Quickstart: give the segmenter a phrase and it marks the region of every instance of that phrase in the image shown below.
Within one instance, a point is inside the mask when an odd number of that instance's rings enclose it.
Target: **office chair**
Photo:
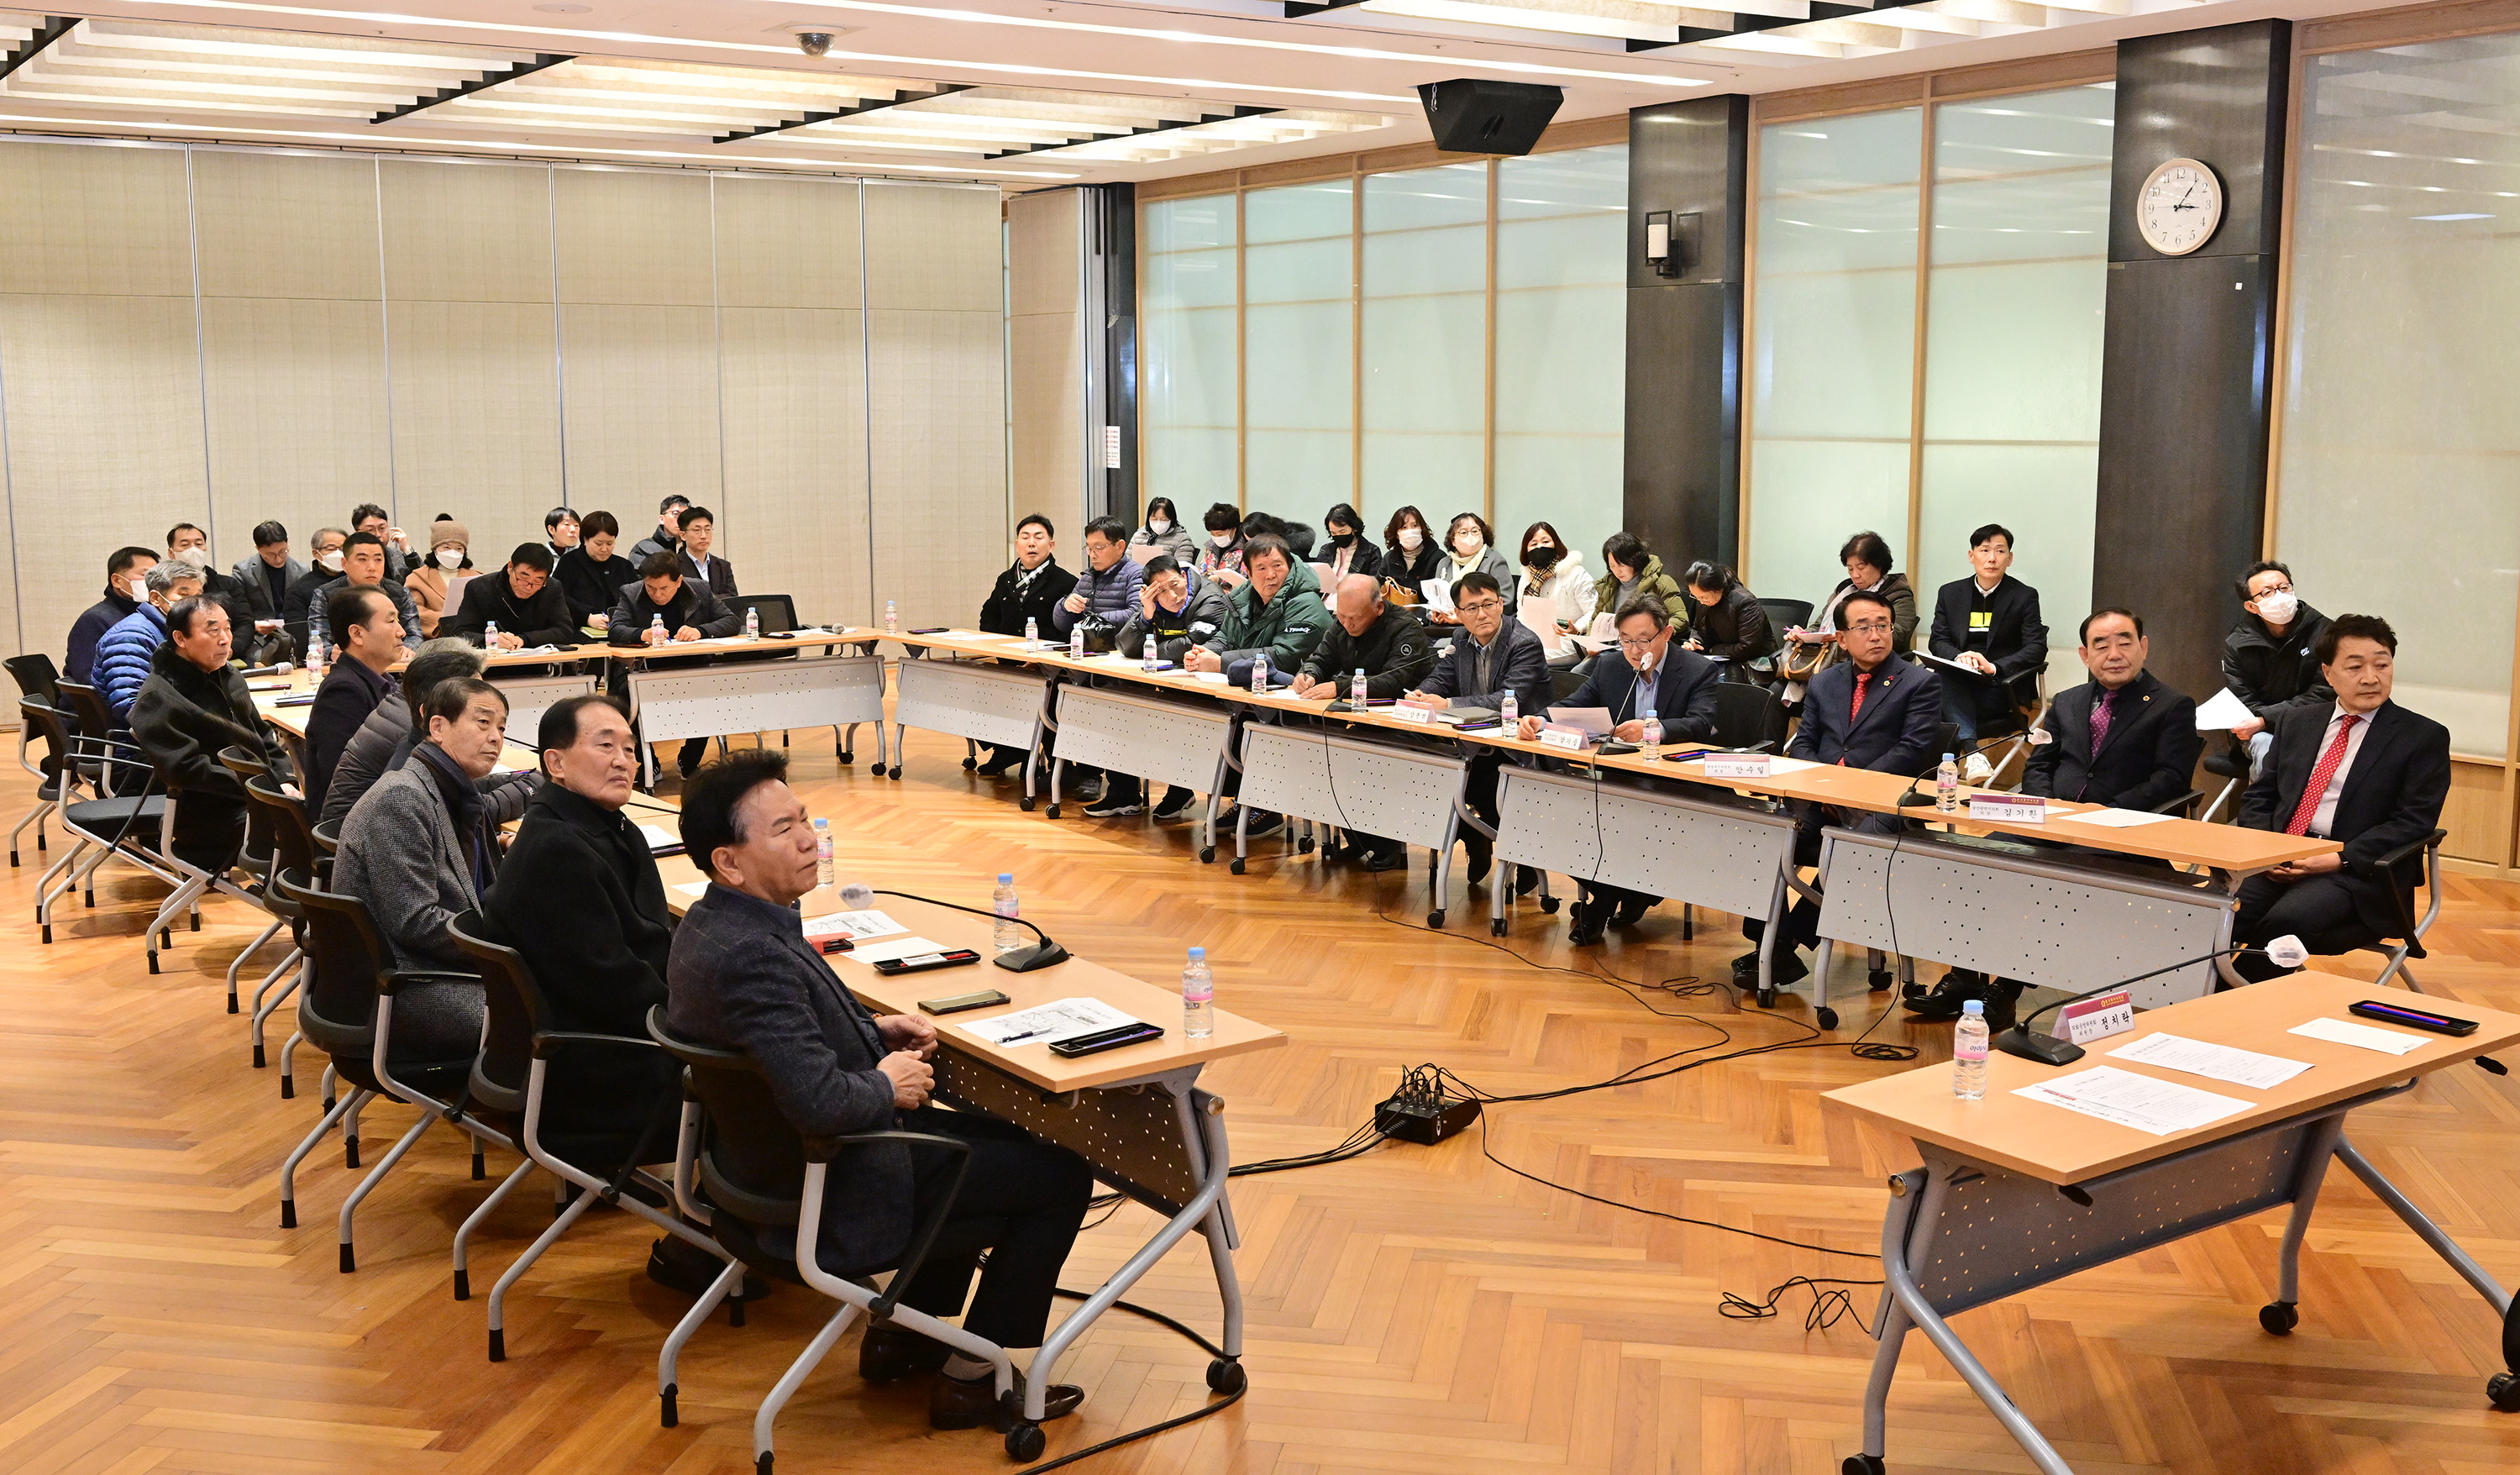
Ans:
[[[281,892],[276,880],[285,873],[305,879],[317,873],[312,841],[306,825],[302,798],[287,793],[265,774],[245,779],[254,822],[268,836],[269,858],[260,891],[263,906],[273,915],[276,926],[288,926],[292,936],[292,948],[253,994],[249,1028],[253,1069],[265,1066],[264,1032],[267,1017],[302,986],[307,972],[302,910]],[[303,1038],[293,1032],[282,1051],[281,1097],[289,1100],[293,1095],[291,1065],[294,1048]],[[285,974],[289,981],[274,995],[273,988]],[[248,849],[253,846],[249,826]]]
[[[2198,818],[2210,823],[2225,804],[2245,787],[2254,774],[2245,740],[2235,738],[2205,755],[2202,766],[2206,772],[2227,781]],[[2236,820],[2236,803],[2232,813]]]
[[[82,889],[84,906],[94,908],[94,873],[109,860],[121,858],[173,888],[182,884],[159,849],[169,817],[167,800],[158,789],[155,770],[131,744],[111,738],[112,713],[95,688],[63,680],[57,686],[80,723],[79,735],[66,738],[71,757],[65,776],[93,784],[100,798],[66,804],[60,813],[64,827],[76,843],[39,878],[37,914],[42,942],[51,943],[52,906],[71,889]],[[28,713],[30,720],[48,721],[40,714]]]
[[[1784,631],[1790,628],[1808,627],[1816,607],[1812,602],[1792,599],[1775,599],[1761,598],[1756,602],[1767,611],[1772,629],[1781,642]]]
[[[29,774],[38,778],[37,802],[13,827],[10,833],[10,864],[13,869],[20,865],[20,836],[30,825],[34,827],[38,852],[48,851],[46,825],[59,813],[68,795],[75,790],[78,782],[71,766],[67,723],[62,713],[48,702],[31,694],[21,696],[22,732],[19,762]],[[50,748],[51,757],[40,765],[28,761],[29,746],[39,738]]]
[[[1736,682],[1718,682],[1715,686],[1717,714],[1713,742],[1724,747],[1762,750],[1779,749],[1785,738],[1786,712],[1780,696],[1773,688]]]

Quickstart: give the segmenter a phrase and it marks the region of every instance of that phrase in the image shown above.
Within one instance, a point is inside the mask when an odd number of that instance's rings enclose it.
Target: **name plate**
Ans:
[[[1585,746],[1586,734],[1580,729],[1565,727],[1547,727],[1539,734],[1539,741],[1547,746],[1573,752],[1581,752]]]
[[[1710,779],[1765,779],[1771,777],[1772,769],[1770,755],[1711,755],[1704,760],[1704,775]]]
[[[2007,795],[1974,794],[1968,799],[1968,817],[1973,820],[2017,824],[2044,825],[2047,817],[2047,802],[2044,798]]]
[[[2135,1010],[2130,993],[2121,991],[2067,1006],[2059,1013],[2064,1036],[2073,1044],[2079,1046],[2133,1029]]]
[[[1428,725],[1434,721],[1435,708],[1418,703],[1396,702],[1387,711],[1387,715],[1397,721],[1418,725]]]

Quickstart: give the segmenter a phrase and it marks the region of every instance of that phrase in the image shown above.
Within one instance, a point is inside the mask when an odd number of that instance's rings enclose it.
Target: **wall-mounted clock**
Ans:
[[[2135,204],[2136,221],[2143,241],[2162,255],[2180,256],[2194,252],[2211,239],[2220,223],[2224,207],[2224,189],[2211,167],[2193,158],[2176,157],[2159,164],[2147,178]]]

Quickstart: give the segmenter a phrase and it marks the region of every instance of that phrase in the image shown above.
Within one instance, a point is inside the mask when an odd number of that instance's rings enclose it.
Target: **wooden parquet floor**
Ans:
[[[1800,1288],[1767,1320],[1726,1319],[1717,1304],[1803,1274],[1871,1279],[1870,1261],[1798,1250],[1587,1201],[1508,1173],[1482,1154],[1622,1204],[1860,1252],[1874,1248],[1894,1147],[1820,1111],[1821,1091],[1888,1070],[1842,1048],[1882,1006],[1859,999],[1842,1033],[1818,1049],[1799,1004],[1771,1014],[1610,984],[1720,975],[1742,942],[1721,917],[1686,946],[1672,907],[1589,957],[1527,906],[1505,949],[1486,945],[1483,892],[1452,897],[1453,931],[1425,931],[1424,872],[1373,876],[1266,847],[1246,877],[1195,863],[1185,827],[1018,814],[1011,788],[962,772],[959,743],[914,735],[905,781],[878,781],[801,734],[795,750],[810,804],[835,821],[842,873],[979,901],[1001,869],[1017,874],[1028,911],[1076,951],[1154,981],[1173,977],[1185,944],[1209,947],[1223,1004],[1283,1028],[1293,1045],[1216,1071],[1240,1161],[1316,1150],[1346,1136],[1413,1062],[1437,1061],[1498,1094],[1574,1086],[1710,1045],[1783,1047],[1630,1088],[1499,1108],[1462,1140],[1237,1183],[1252,1392],[1221,1416],[1093,1460],[1098,1471],[1518,1475],[1537,1469],[1828,1475],[1857,1445],[1874,1292],[1854,1286],[1857,1316],[1809,1329]],[[453,1135],[433,1131],[358,1216],[359,1273],[338,1274],[331,1220],[352,1180],[330,1145],[300,1175],[301,1229],[277,1229],[276,1165],[319,1110],[248,1066],[244,1022],[223,1012],[220,973],[250,930],[223,901],[152,978],[138,937],[157,888],[116,878],[38,947],[29,864],[0,884],[0,1469],[27,1474],[745,1472],[751,1409],[828,1305],[795,1287],[697,1338],[682,1363],[681,1428],[657,1427],[653,1355],[682,1304],[639,1272],[652,1233],[617,1212],[592,1213],[522,1283],[508,1310],[508,1363],[485,1362],[482,1302],[451,1300],[450,1232],[484,1193]],[[1960,1331],[2084,1475],[2480,1475],[2520,1465],[2520,1418],[2489,1411],[2480,1386],[2499,1364],[2488,1310],[2346,1174],[2331,1174],[2306,1257],[2301,1329],[2284,1341],[2261,1333],[2254,1313],[2271,1295],[2280,1216],[2263,1216],[1960,1318]],[[2357,1140],[2506,1283],[2520,1279],[2520,1093],[2470,1069],[2356,1119]],[[861,1386],[852,1335],[802,1391],[779,1425],[781,1471],[1008,1470],[993,1436],[929,1432],[919,1390]],[[1052,1456],[1200,1404],[1205,1356],[1159,1327],[1114,1314],[1070,1364],[1090,1401],[1050,1432]],[[2028,1471],[2029,1462],[1920,1337],[1913,1338],[1890,1406],[1890,1468],[1903,1472]],[[2457,878],[2425,979],[2457,997],[2520,1008],[2520,887]],[[1195,1239],[1159,1266],[1139,1298],[1213,1332],[1215,1300]],[[506,1206],[472,1260],[483,1287],[548,1221],[548,1198],[528,1188]],[[1148,1217],[1130,1207],[1080,1245],[1067,1283],[1089,1285],[1140,1241]],[[1889,1019],[1873,1032],[1944,1057],[1949,1034]],[[411,1118],[383,1107],[369,1113],[370,1162]],[[30,787],[0,782],[12,817]]]

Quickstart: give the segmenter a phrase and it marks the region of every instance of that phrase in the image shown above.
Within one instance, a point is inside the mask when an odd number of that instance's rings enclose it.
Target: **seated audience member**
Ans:
[[[1155,641],[1157,657],[1185,670],[1192,648],[1211,648],[1221,640],[1230,605],[1223,587],[1206,580],[1195,580],[1168,555],[1157,555],[1144,565],[1145,582],[1140,595],[1139,610],[1119,633],[1114,648],[1123,654],[1141,657],[1149,637]],[[1102,797],[1085,811],[1091,819],[1125,817],[1143,812],[1142,783],[1134,775],[1108,774]],[[1156,810],[1157,819],[1176,820],[1190,808],[1195,792],[1172,785]]]
[[[777,750],[741,750],[702,771],[682,796],[681,838],[711,883],[674,933],[668,967],[667,1024],[678,1036],[746,1055],[762,1073],[792,1129],[810,1139],[896,1129],[958,1137],[971,1146],[959,1194],[903,1304],[943,1319],[963,1312],[979,1252],[989,1255],[962,1324],[971,1334],[1011,1349],[1040,1345],[1060,1269],[1083,1220],[1094,1180],[1083,1160],[985,1114],[932,1108],[934,1025],[916,1015],[874,1016],[832,978],[827,960],[804,937],[794,903],[817,885],[816,841],[803,805],[786,783],[787,761]],[[884,1143],[844,1152],[832,1162],[815,1257],[830,1274],[859,1276],[894,1264],[908,1251],[911,1227],[956,1177],[946,1157]],[[968,1429],[989,1419],[997,1406],[990,1366],[907,1330],[875,1325],[861,1348],[861,1374],[875,1381],[941,1371],[928,1405],[934,1427]],[[1050,1417],[1071,1413],[1083,1398],[1077,1387],[1058,1384],[1044,1390]]]
[[[607,511],[590,512],[580,522],[580,544],[556,559],[554,579],[561,586],[572,624],[582,631],[604,632],[623,587],[639,580],[638,564],[614,553],[619,530],[617,520]]]
[[[1729,567],[1697,561],[1688,567],[1685,584],[1693,608],[1690,632],[1686,648],[1726,663],[1726,679],[1764,684],[1770,674],[1778,642],[1765,608]]]
[[[1242,532],[1245,543],[1262,534],[1273,534],[1284,540],[1300,561],[1314,561],[1316,537],[1314,529],[1309,525],[1254,510],[1243,518]]]
[[[403,582],[420,613],[423,639],[437,636],[441,622],[451,613],[450,591],[459,599],[463,586],[472,581],[466,572],[473,567],[469,556],[469,530],[463,523],[442,516],[431,522],[428,559],[413,567]]]
[[[1511,693],[1520,712],[1545,713],[1551,699],[1552,686],[1549,661],[1540,638],[1508,611],[1502,587],[1491,575],[1474,571],[1454,584],[1452,595],[1462,629],[1452,640],[1449,652],[1439,657],[1418,689],[1405,693],[1412,700],[1432,700],[1449,706],[1501,710],[1506,693]],[[1497,820],[1495,797],[1501,750],[1477,747],[1468,766],[1465,796],[1473,811],[1493,827]],[[1490,868],[1492,847],[1486,836],[1464,828],[1468,883],[1478,883]]]
[[[1052,606],[1056,633],[1063,641],[1072,627],[1089,617],[1114,634],[1137,610],[1144,576],[1142,568],[1126,556],[1127,529],[1115,519],[1107,516],[1092,520],[1085,533],[1086,565],[1068,595]]]
[[[1475,513],[1464,512],[1457,514],[1448,526],[1445,542],[1449,562],[1439,567],[1437,576],[1445,579],[1447,586],[1470,572],[1486,572],[1509,593],[1516,588],[1514,571],[1494,546],[1493,531],[1483,516]]]
[[[2277,712],[2294,708],[2326,709],[2335,696],[2321,679],[2318,648],[2329,620],[2298,599],[2287,564],[2265,560],[2250,566],[2235,582],[2242,600],[2242,616],[2226,638],[2221,667],[2226,687],[2249,708],[2250,719],[2230,729],[2235,738],[2245,741],[2252,766],[2262,761],[2271,744],[2267,730]]]
[[[287,621],[286,607],[289,590],[308,571],[306,565],[291,556],[289,531],[283,523],[269,519],[252,528],[256,556],[238,561],[231,572],[248,600],[254,626],[267,644],[274,633],[284,631]]]
[[[1893,651],[1909,649],[1918,618],[1915,596],[1907,576],[1892,571],[1892,555],[1886,542],[1877,533],[1867,530],[1853,535],[1840,549],[1839,562],[1847,571],[1815,612],[1812,627],[1787,630],[1782,663],[1789,683],[1784,695],[1789,705],[1797,704],[1810,674],[1839,658],[1836,647],[1837,609],[1848,595],[1860,591],[1879,594],[1890,603],[1894,611]]]
[[[1325,515],[1324,528],[1328,541],[1318,559],[1329,568],[1323,582],[1334,590],[1341,579],[1352,573],[1378,576],[1382,566],[1382,556],[1374,544],[1362,536],[1364,524],[1360,515],[1350,504],[1342,502],[1331,507]]]
[[[311,609],[320,589],[343,572],[346,532],[342,528],[319,528],[310,541],[310,567],[291,583],[281,611],[295,659],[302,661],[310,648]]]
[[[681,546],[679,520],[681,513],[692,505],[689,498],[671,494],[659,503],[656,527],[631,547],[629,558],[643,567],[649,559],[658,552],[679,552]]]
[[[1553,629],[1560,634],[1589,630],[1595,603],[1593,579],[1577,552],[1570,549],[1549,521],[1532,522],[1523,534],[1517,556],[1520,566],[1521,586],[1508,618],[1520,621],[1520,601],[1537,598],[1549,603]],[[1558,648],[1549,661],[1554,667],[1570,667],[1581,658],[1581,649],[1570,643],[1556,642]]]
[[[140,688],[130,711],[133,738],[176,802],[171,846],[178,860],[218,876],[234,866],[247,831],[248,800],[243,782],[218,759],[222,749],[238,745],[268,767],[276,782],[290,779],[286,762],[263,738],[264,729],[240,669],[230,664],[231,637],[225,610],[214,601],[199,596],[178,602],[167,614],[169,638],[153,655],[151,674]]]
[[[137,546],[124,546],[109,557],[107,583],[101,600],[82,612],[70,629],[62,676],[80,685],[92,683],[98,644],[106,633],[148,603],[147,576],[160,561],[155,551]]]
[[[1352,674],[1362,669],[1367,679],[1366,698],[1394,699],[1424,681],[1436,662],[1433,638],[1425,626],[1403,609],[1386,604],[1378,580],[1370,575],[1352,572],[1335,588],[1335,622],[1304,661],[1290,690],[1296,696],[1326,695],[1353,699]],[[1350,835],[1369,872],[1398,870],[1407,864],[1406,846],[1383,837],[1358,833]]]
[[[147,601],[108,631],[98,643],[92,674],[97,688],[118,722],[127,727],[129,711],[141,686],[152,672],[154,654],[166,638],[168,611],[178,603],[201,595],[202,582],[200,570],[188,561],[170,559],[153,566],[146,577]]]
[[[545,545],[552,554],[556,562],[566,554],[579,546],[582,540],[582,524],[573,510],[563,506],[552,509],[546,515],[546,536]]]
[[[1186,655],[1189,670],[1226,673],[1233,684],[1247,686],[1253,662],[1265,657],[1277,677],[1295,671],[1323,638],[1330,620],[1310,566],[1298,560],[1282,539],[1268,534],[1253,540],[1244,550],[1246,579],[1229,596],[1227,617],[1216,644],[1191,647]],[[1266,834],[1282,822],[1277,814],[1254,811],[1242,826],[1245,835]],[[1228,774],[1225,790],[1229,796],[1238,791],[1239,771]],[[1178,810],[1169,794],[1163,808]]]
[[[610,616],[607,640],[614,647],[647,647],[660,650],[673,645],[732,636],[740,632],[742,619],[706,590],[681,577],[679,551],[652,553],[641,566],[641,583],[624,590]],[[677,765],[684,779],[693,776],[705,753],[707,738],[694,738],[682,744]]]
[[[1048,518],[1037,513],[1026,514],[1015,527],[1015,561],[999,575],[992,591],[980,609],[978,626],[985,633],[1021,638],[1029,622],[1042,642],[1051,643],[1056,639],[1055,608],[1069,597],[1076,583],[1075,575],[1061,567],[1055,559],[1055,528]],[[1026,755],[1013,745],[990,744],[990,756],[976,770],[983,777],[997,778],[1021,765]]]
[[[275,648],[270,653],[276,658],[281,625],[275,621],[266,629],[257,624],[247,583],[218,569],[212,564],[205,532],[195,524],[179,523],[167,533],[168,559],[190,563],[202,577],[202,595],[218,603],[228,614],[235,657],[258,664],[265,657],[267,645]]]
[[[490,645],[486,635],[489,625],[497,625],[496,648],[504,650],[545,647],[571,647],[579,640],[563,594],[551,580],[551,556],[547,547],[538,541],[517,545],[504,568],[472,578],[465,587],[460,604],[440,626],[443,633],[471,644]]]
[[[385,566],[382,577],[400,583],[421,561],[414,554],[405,531],[392,523],[389,515],[384,509],[372,503],[355,507],[350,518],[350,533],[365,532],[375,535],[385,556]],[[416,626],[411,633],[418,638]]]
[[[310,644],[321,641],[329,649],[339,645],[328,625],[331,595],[343,588],[377,588],[394,602],[406,649],[416,649],[421,640],[418,608],[405,585],[387,577],[384,544],[377,534],[355,531],[343,542],[343,573],[319,587],[308,605],[308,634]]]
[[[483,652],[459,641],[441,638],[426,642],[405,666],[397,686],[371,713],[341,752],[330,776],[320,810],[310,805],[309,812],[319,823],[339,823],[379,778],[403,766],[426,735],[425,727],[416,728],[411,713],[426,707],[428,694],[442,681],[481,677],[484,667]],[[476,784],[488,804],[493,827],[520,819],[537,779],[531,771],[493,774]]]
[[[1969,555],[1974,574],[1940,587],[1928,636],[1932,654],[1970,667],[1977,675],[1939,670],[1946,696],[1945,719],[1955,724],[1959,743],[1974,743],[1983,725],[2002,722],[2038,700],[2037,683],[2048,659],[2048,640],[2036,589],[2008,576],[2014,542],[2008,528],[1989,523],[1972,532]]]
[[[405,765],[382,777],[353,807],[341,826],[332,881],[333,890],[361,900],[385,946],[388,967],[472,973],[472,960],[453,943],[449,924],[464,912],[476,911],[495,874],[499,849],[477,782],[490,775],[502,751],[508,703],[497,688],[476,678],[442,681],[429,694],[421,715],[427,734]],[[395,996],[391,1029],[396,1054],[469,1056],[478,1049],[482,1005],[478,983],[409,985]]]
[[[1890,603],[1878,594],[1858,591],[1839,603],[1839,661],[1817,673],[1808,686],[1802,721],[1787,748],[1788,757],[1913,777],[1937,759],[1943,693],[1928,670],[1893,654],[1895,615]],[[1806,897],[1795,902],[1775,944],[1771,978],[1780,988],[1809,975],[1796,950],[1816,944],[1819,907]],[[1828,824],[1875,832],[1894,832],[1897,817],[1842,812],[1826,806],[1800,805],[1794,858],[1798,867],[1817,864],[1822,828]],[[1759,954],[1754,950],[1732,961],[1732,983],[1737,990],[1755,988]],[[1742,931],[1755,941],[1765,933],[1765,918],[1749,918]],[[1990,1005],[1990,1028],[2008,1028],[2008,1018],[1998,1024]]]
[[[1607,709],[1617,740],[1642,742],[1644,716],[1650,712],[1659,723],[1663,742],[1698,741],[1710,738],[1715,731],[1720,668],[1704,656],[1674,647],[1680,629],[1661,601],[1651,596],[1639,596],[1619,612],[1616,623],[1619,660],[1598,659],[1583,684],[1553,706]],[[1608,925],[1633,926],[1659,898],[1616,887],[1586,885],[1587,897],[1572,908],[1569,942],[1577,946],[1598,945]],[[1547,720],[1547,703],[1523,715],[1517,737],[1536,740]]]
[[[722,600],[730,600],[739,593],[735,572],[725,558],[711,556],[714,539],[714,514],[708,509],[695,505],[684,509],[677,514],[676,525],[680,533],[680,565],[685,578],[696,582]]]
[[[2412,890],[2425,879],[2420,849],[2383,871],[2377,861],[2438,828],[2451,779],[2449,732],[2443,725],[2393,703],[2396,634],[2385,620],[2372,615],[2341,614],[2328,622],[2317,649],[2320,679],[2335,695],[2327,706],[2280,706],[2267,724],[2272,742],[2241,801],[2238,823],[2248,827],[2336,840],[2343,849],[2267,871],[2241,883],[2233,940],[2256,948],[2284,935],[2297,936],[2315,955],[2335,955],[2379,938],[2405,938],[2413,914]],[[2260,982],[2287,971],[2257,954],[2242,954],[2232,963],[2241,975]]]
[[[402,633],[391,602],[376,589],[346,588],[333,595],[327,625],[343,633],[340,656],[328,673],[307,715],[304,738],[306,769],[301,786],[308,814],[323,814],[327,787],[345,748],[376,709],[396,688],[387,670],[403,655]]]
[[[1168,497],[1155,497],[1147,502],[1144,524],[1130,536],[1129,545],[1133,557],[1145,559],[1159,554],[1170,556],[1186,569],[1194,567],[1198,557],[1198,542],[1181,523],[1174,502]]]
[[[1598,621],[1628,607],[1631,601],[1641,594],[1650,594],[1663,603],[1673,622],[1685,634],[1688,626],[1688,603],[1684,598],[1681,586],[1665,570],[1661,560],[1634,534],[1622,531],[1605,540],[1603,551],[1606,573],[1596,583],[1593,618],[1598,628]]]
[[[1422,514],[1414,506],[1404,506],[1396,510],[1387,520],[1383,535],[1383,553],[1379,571],[1382,577],[1413,598],[1421,598],[1425,581],[1447,576],[1439,566],[1445,559],[1444,550],[1438,546]]]
[[[1245,552],[1241,527],[1241,513],[1234,504],[1216,503],[1207,508],[1202,520],[1208,539],[1199,549],[1195,572],[1231,590],[1238,588],[1244,578]]]

